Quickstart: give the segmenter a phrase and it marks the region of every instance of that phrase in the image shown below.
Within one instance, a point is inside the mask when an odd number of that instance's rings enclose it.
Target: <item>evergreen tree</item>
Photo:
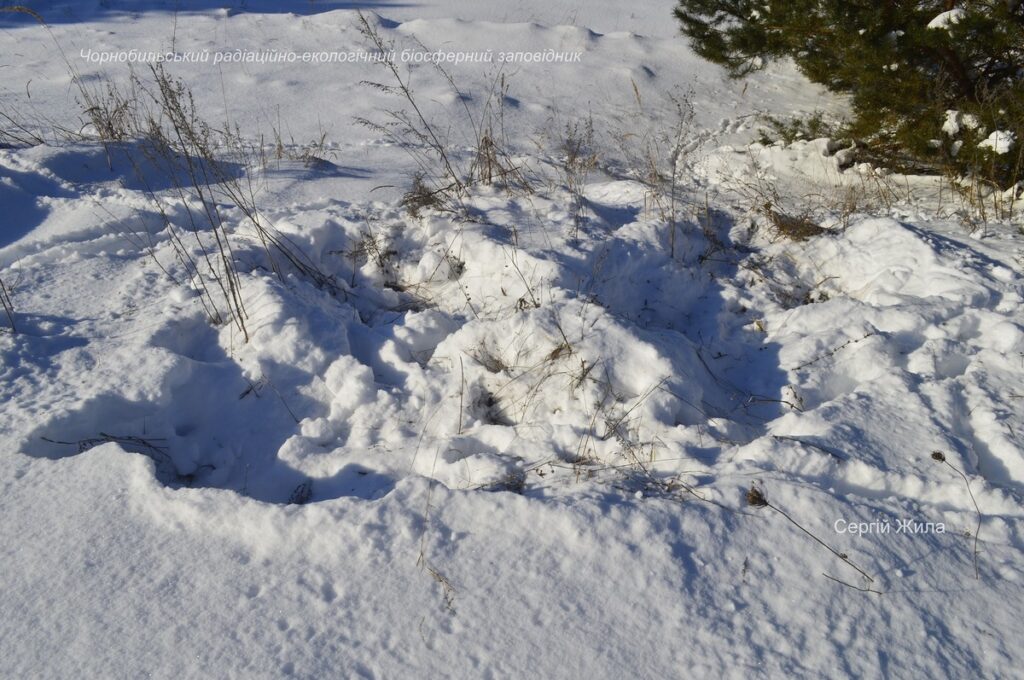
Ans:
[[[743,77],[774,59],[790,57],[809,79],[836,92],[850,95],[854,115],[846,131],[860,142],[867,155],[894,165],[935,167],[947,163],[964,172],[979,172],[1005,187],[1021,179],[1024,166],[1024,0],[680,0],[675,13],[698,55],[725,67],[733,77]]]

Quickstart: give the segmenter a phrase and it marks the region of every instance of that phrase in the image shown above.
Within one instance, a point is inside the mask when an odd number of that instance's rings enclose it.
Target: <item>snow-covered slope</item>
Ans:
[[[80,50],[363,49],[353,10],[360,4],[386,38],[413,49],[581,51],[581,62],[509,67],[505,135],[534,180],[533,192],[474,186],[457,216],[432,210],[413,218],[397,203],[417,165],[408,153],[352,118],[378,118],[394,98],[358,83],[382,78],[379,65],[172,64],[210,121],[227,120],[252,141],[276,128],[292,148],[327,133],[316,162],[280,159],[239,168],[264,224],[317,270],[317,278],[275,259],[244,209],[215,194],[248,318],[215,325],[166,223],[181,233],[207,204],[138,158],[138,146],[61,141],[0,149],[0,278],[12,292],[16,333],[0,333],[0,677],[18,677],[1013,677],[1022,664],[1024,432],[1024,327],[1021,235],[1010,219],[968,236],[930,180],[880,178],[863,168],[843,172],[825,140],[767,147],[751,143],[755,113],[842,109],[783,66],[738,83],[698,60],[674,34],[667,1],[632,10],[622,3],[451,3],[248,3],[245,11],[200,7],[174,14],[172,3],[36,3],[51,28],[15,17],[0,22],[3,103],[40,127],[80,120],[66,63],[52,54],[55,39],[87,82],[102,73],[124,83],[124,67],[87,63]],[[460,159],[472,153],[463,113],[487,98],[499,73],[493,64],[458,64],[450,69],[462,96],[427,66],[412,70],[417,95]],[[666,225],[665,198],[628,167],[631,154],[675,124],[674,92],[693,103],[680,159],[678,227]],[[559,165],[559,134],[586,118],[594,121],[598,159],[575,197]],[[830,228],[804,242],[775,238],[758,205],[770,186]]]

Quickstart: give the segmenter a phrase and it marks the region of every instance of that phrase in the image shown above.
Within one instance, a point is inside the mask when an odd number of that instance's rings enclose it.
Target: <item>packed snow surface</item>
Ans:
[[[415,218],[399,204],[417,160],[378,127],[351,123],[401,106],[390,92],[358,83],[388,78],[380,63],[166,65],[192,89],[199,110],[254,142],[279,137],[284,152],[234,168],[259,208],[256,217],[214,193],[246,314],[244,332],[226,316],[213,324],[204,290],[224,280],[190,276],[180,254],[213,244],[209,224],[187,230],[208,203],[142,158],[134,140],[106,145],[67,136],[0,148],[0,278],[11,293],[14,333],[0,313],[0,677],[310,678],[1015,677],[1024,665],[1024,451],[1024,286],[1020,224],[1007,217],[968,233],[947,188],[847,164],[827,140],[756,144],[756,113],[788,115],[843,109],[784,65],[737,83],[699,60],[675,34],[670,2],[516,3],[434,2],[198,3],[186,13],[171,3],[35,3],[49,25],[0,14],[2,103],[39,127],[84,124],[66,59],[86,82],[127,82],[127,66],[83,59],[87,50],[362,50],[355,9],[400,49],[580,53],[578,62],[450,65],[459,93],[427,63],[409,71],[425,115],[439,121],[454,159],[474,158],[465,113],[498,96],[512,158],[534,179],[531,191],[475,184],[457,214],[427,208]],[[638,170],[648,149],[677,160],[675,229],[665,189]],[[574,177],[565,168],[565,138],[594,124],[595,163]],[[801,241],[773,230],[772,210],[814,215],[821,228]],[[255,224],[267,226],[317,274],[274,256]]]

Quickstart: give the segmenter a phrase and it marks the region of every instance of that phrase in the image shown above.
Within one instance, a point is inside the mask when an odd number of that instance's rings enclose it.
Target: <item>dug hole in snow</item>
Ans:
[[[80,140],[0,147],[0,279],[10,291],[12,331],[0,333],[0,532],[1,676],[6,677],[877,677],[1012,677],[1022,665],[1024,430],[1024,287],[1019,216],[968,234],[929,178],[887,178],[848,163],[828,140],[756,144],[753,116],[843,109],[786,66],[772,66],[744,86],[701,61],[665,26],[672,2],[627,13],[620,3],[512,3],[504,15],[454,0],[376,7],[372,25],[400,47],[580,51],[580,63],[519,65],[502,97],[510,156],[530,170],[531,191],[475,185],[461,198],[460,214],[425,209],[415,218],[399,204],[417,159],[377,129],[350,124],[396,105],[386,92],[354,87],[386,76],[373,62],[315,66],[181,64],[176,70],[210,120],[231,120],[253,145],[272,124],[292,148],[321,137],[314,160],[298,149],[232,170],[254,193],[255,215],[214,188],[206,199],[139,159],[136,146]],[[37,3],[50,27],[17,18],[0,22],[0,44],[20,57],[0,73],[5,98],[43,121],[73,120],[65,65],[52,57],[53,39],[69,53],[174,44],[176,49],[244,49],[272,39],[279,50],[363,48],[351,3],[314,3],[283,13],[272,2],[174,13],[168,2],[133,3],[129,15],[106,3]],[[452,67],[459,94],[427,64],[411,70],[417,97],[441,120],[458,122],[490,96],[498,73],[483,63]],[[767,186],[791,213],[813,215],[817,231],[803,241],[781,237],[760,204]],[[593,167],[569,168],[562,132],[587,119],[595,127]],[[217,291],[228,275],[220,263],[202,264],[225,234],[244,312],[244,329]],[[627,165],[651,147],[677,153],[667,187]],[[681,138],[675,135],[672,92],[684,93],[695,109]],[[452,158],[472,163],[471,133],[453,128]],[[75,61],[85,78],[105,75],[96,64]]]

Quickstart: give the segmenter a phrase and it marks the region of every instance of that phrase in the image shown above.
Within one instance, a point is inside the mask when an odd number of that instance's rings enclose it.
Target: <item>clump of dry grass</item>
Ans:
[[[470,182],[497,186],[514,195],[534,193],[533,183],[528,177],[524,164],[509,151],[511,145],[506,127],[505,104],[509,98],[510,84],[503,68],[499,68],[490,80],[490,85],[481,107],[475,112],[469,108],[469,97],[459,96],[473,132],[472,147],[472,160],[469,172]],[[449,73],[437,67],[452,89],[458,93],[459,89]]]
[[[408,151],[420,168],[415,180],[413,190],[416,194],[403,201],[411,214],[427,207],[454,210],[460,205],[466,188],[462,173],[457,170],[447,142],[428,118],[414,93],[408,76],[403,74],[393,60],[386,57],[395,51],[393,41],[388,41],[363,13],[359,11],[356,28],[374,50],[383,57],[379,62],[390,76],[391,84],[364,80],[362,84],[383,93],[399,98],[409,108],[386,110],[387,121],[383,123],[359,117],[357,123],[377,132]]]
[[[685,195],[680,184],[680,176],[689,155],[701,145],[693,133],[693,120],[695,111],[692,92],[674,92],[665,97],[671,112],[671,119],[663,128],[637,126],[637,122],[651,119],[637,83],[632,82],[636,112],[621,123],[623,130],[616,135],[620,154],[630,174],[647,188],[647,207],[653,208],[668,230],[668,243],[671,257],[675,258],[677,233]]]
[[[17,330],[14,319],[14,307],[10,291],[5,284],[0,278],[0,306],[2,306],[8,321],[12,333],[17,333]]]
[[[584,190],[589,176],[598,165],[598,157],[596,149],[594,122],[589,115],[586,119],[569,122],[564,126],[562,135],[558,141],[558,151],[560,155],[559,167],[564,184],[570,195],[570,214],[573,226],[573,238],[578,239],[580,231],[586,220],[586,201]]]
[[[284,139],[279,111],[277,124],[271,127],[272,140],[272,160],[279,162],[284,160],[298,162],[308,167],[314,167],[326,163],[329,156],[333,156],[335,152],[328,150],[327,137],[327,132],[321,127],[317,136],[305,143],[298,143],[293,136],[289,135],[287,143]],[[261,154],[261,167],[269,167],[269,160],[266,156],[265,146],[261,141],[259,146]]]
[[[764,214],[771,225],[775,236],[800,242],[829,232],[822,227],[806,213],[793,215],[774,208],[770,203],[766,203],[763,207]]]
[[[829,158],[823,158],[821,167],[809,172],[798,167],[793,169],[790,177],[776,177],[769,163],[763,162],[750,150],[750,171],[744,179],[728,178],[729,191],[748,206],[748,210],[756,216],[755,226],[764,226],[771,238],[800,242],[831,233],[845,231],[856,216],[888,211],[898,204],[912,201],[911,185],[902,186],[887,171],[863,165],[854,169],[842,170],[839,155],[843,148],[832,143],[828,148]]]
[[[770,229],[772,238],[783,238],[800,242],[828,232],[812,217],[812,211],[806,207],[808,201],[805,196],[799,200],[784,195],[779,183],[770,178],[766,169],[759,166],[755,160],[753,177],[738,184],[738,193],[750,202],[752,211],[763,217]]]
[[[45,144],[45,139],[36,127],[25,122],[23,117],[0,106],[0,146],[27,147]]]
[[[358,243],[348,251],[348,255],[357,266],[369,262],[379,271],[385,286],[396,290],[401,289],[396,261],[398,254],[384,234],[374,233],[372,223],[368,217],[365,221],[366,226]]]
[[[509,83],[501,69],[492,78],[489,90],[479,105],[470,106],[475,99],[462,91],[451,74],[438,63],[431,60],[430,66],[461,103],[465,120],[472,137],[468,142],[471,147],[468,160],[449,136],[453,128],[450,120],[438,122],[415,92],[408,74],[402,72],[393,59],[388,58],[395,50],[394,42],[385,38],[363,13],[359,12],[356,27],[372,49],[381,57],[378,62],[388,75],[387,82],[363,81],[363,85],[396,99],[402,107],[384,110],[383,121],[357,117],[356,123],[376,132],[408,153],[418,167],[412,178],[412,185],[402,199],[402,205],[413,217],[419,217],[426,209],[461,214],[465,212],[463,202],[470,187],[478,184],[499,186],[513,192],[532,193],[531,184],[521,166],[509,152],[505,128],[504,103],[508,97]]]
[[[241,234],[230,221],[226,211],[236,207],[255,240],[262,246],[271,270],[284,282],[286,267],[308,279],[317,286],[335,292],[339,287],[294,243],[274,229],[260,214],[252,181],[259,152],[245,143],[238,128],[215,128],[203,119],[189,87],[182,81],[173,78],[158,64],[151,67],[146,78],[132,70],[127,87],[120,88],[111,82],[91,90],[80,86],[82,100],[89,106],[84,110],[93,134],[107,149],[108,160],[117,149],[119,158],[126,158],[154,209],[190,285],[199,292],[206,315],[215,326],[230,320],[248,342],[247,316],[234,242]],[[166,184],[184,212],[184,221],[170,214],[158,184]],[[149,254],[156,259],[155,250],[151,245]]]

